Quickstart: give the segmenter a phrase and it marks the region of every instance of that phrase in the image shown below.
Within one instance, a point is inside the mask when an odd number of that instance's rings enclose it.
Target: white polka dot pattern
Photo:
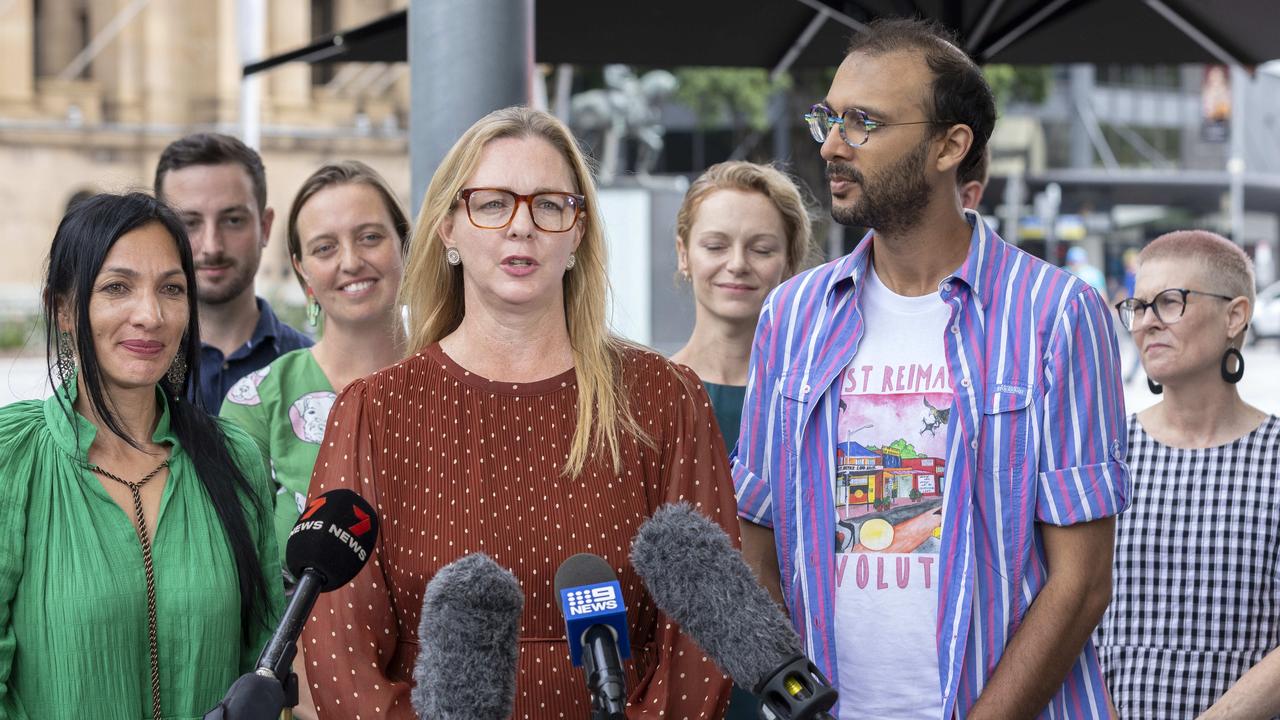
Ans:
[[[572,372],[530,384],[490,382],[456,365],[436,345],[399,364],[350,385],[336,400],[311,484],[313,495],[344,486],[372,501],[383,521],[374,561],[346,588],[321,596],[304,631],[302,644],[319,718],[413,718],[409,696],[422,596],[435,571],[466,553],[483,551],[514,572],[526,596],[521,631],[514,719],[583,718],[590,714],[582,671],[571,666],[552,580],[560,562],[578,551],[603,556],[617,571],[631,623],[632,659],[628,664],[629,718],[721,718],[731,687],[713,664],[656,609],[626,557],[638,526],[660,505],[682,499],[691,502],[737,537],[736,511],[723,443],[705,392],[693,374],[647,351],[627,350],[622,369],[633,411],[654,444],[623,440],[623,472],[615,473],[605,454],[589,462],[580,477],[566,478],[560,473],[576,423],[577,389]]]

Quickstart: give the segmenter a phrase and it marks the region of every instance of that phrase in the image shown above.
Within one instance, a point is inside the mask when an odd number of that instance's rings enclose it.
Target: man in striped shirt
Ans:
[[[874,228],[851,254],[793,278],[770,295],[756,333],[739,442],[733,462],[746,556],[788,609],[810,656],[841,690],[838,718],[1104,718],[1110,704],[1089,636],[1110,600],[1114,518],[1128,503],[1123,399],[1115,337],[1106,305],[1085,283],[1002,242],[975,213],[962,211],[956,191],[956,176],[981,159],[996,117],[992,95],[979,69],[935,28],[915,21],[878,21],[855,39],[825,98],[806,117],[828,167],[834,218],[842,224]]]

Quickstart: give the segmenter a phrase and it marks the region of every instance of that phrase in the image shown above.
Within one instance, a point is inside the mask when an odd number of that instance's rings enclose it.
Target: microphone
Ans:
[[[291,532],[286,547],[286,565],[298,582],[277,628],[260,655],[255,672],[259,675],[271,675],[283,682],[287,679],[301,631],[319,593],[332,591],[350,582],[365,565],[373,549],[378,534],[379,522],[373,508],[358,494],[348,489],[337,489],[322,494],[310,503]]]
[[[686,503],[663,506],[641,526],[632,545],[631,561],[658,607],[675,621],[739,686],[750,689],[762,699],[761,716],[767,720],[833,720],[828,711],[837,701],[837,693],[815,665],[804,656],[798,635],[720,527]]]
[[[600,556],[582,552],[569,558],[560,565],[555,578],[555,587],[566,622],[566,633],[573,665],[584,667],[588,689],[592,697],[592,720],[625,720],[626,686],[621,660],[630,657],[629,636],[625,609],[620,585],[612,568]]]
[[[410,695],[414,711],[425,720],[503,720],[511,715],[515,698],[519,631],[524,599],[519,583],[513,574],[482,553],[468,554],[441,568],[428,584],[425,592],[419,630],[420,650],[414,670],[415,687]]]

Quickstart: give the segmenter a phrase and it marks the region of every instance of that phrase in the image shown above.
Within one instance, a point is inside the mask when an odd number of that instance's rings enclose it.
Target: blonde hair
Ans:
[[[681,246],[686,246],[700,204],[716,190],[729,189],[762,194],[772,203],[782,217],[786,236],[786,264],[783,279],[789,278],[806,265],[812,252],[812,225],[807,205],[796,182],[788,175],[772,165],[764,165],[743,161],[726,161],[711,166],[691,184],[687,191],[676,218],[676,236]]]
[[[399,296],[409,313],[409,353],[415,353],[447,336],[460,325],[465,311],[461,268],[447,264],[440,234],[444,223],[458,205],[458,195],[475,170],[485,147],[495,139],[535,137],[550,143],[566,161],[585,206],[578,222],[583,224],[582,240],[575,251],[576,265],[564,275],[565,319],[574,357],[578,396],[577,424],[563,472],[571,477],[581,472],[590,454],[607,448],[616,470],[621,467],[619,433],[626,433],[647,444],[651,444],[631,412],[622,380],[621,352],[630,345],[609,332],[606,320],[608,287],[605,240],[596,189],[584,157],[568,128],[551,114],[518,105],[494,111],[473,124],[449,150],[431,179],[417,220]]]
[[[1205,272],[1204,276],[1215,283],[1215,287],[1195,288],[1202,291],[1248,298],[1251,315],[1255,299],[1255,278],[1252,262],[1246,253],[1237,244],[1218,234],[1203,230],[1181,230],[1160,236],[1144,247],[1139,255],[1139,264],[1154,260],[1171,258],[1181,262],[1191,259],[1199,262]]]
[[[350,184],[362,184],[374,189],[382,200],[394,227],[392,229],[397,235],[403,256],[406,251],[410,233],[410,225],[407,215],[387,181],[373,168],[357,160],[346,160],[324,165],[311,174],[304,182],[295,195],[287,221],[286,236],[288,251],[291,259],[300,263],[302,259],[301,240],[298,228],[298,219],[301,210],[314,195],[327,188]],[[295,266],[293,270],[303,291],[308,288],[305,281]]]

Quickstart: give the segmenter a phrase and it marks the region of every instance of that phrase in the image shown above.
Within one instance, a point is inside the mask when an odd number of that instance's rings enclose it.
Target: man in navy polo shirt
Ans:
[[[154,193],[177,211],[188,231],[197,273],[197,293],[202,349],[198,394],[207,412],[216,415],[229,388],[242,377],[266,366],[282,354],[313,344],[309,338],[279,320],[267,302],[255,294],[254,279],[273,224],[274,211],[266,205],[265,169],[258,153],[231,136],[201,133],[177,140],[165,148],[156,167]]]

